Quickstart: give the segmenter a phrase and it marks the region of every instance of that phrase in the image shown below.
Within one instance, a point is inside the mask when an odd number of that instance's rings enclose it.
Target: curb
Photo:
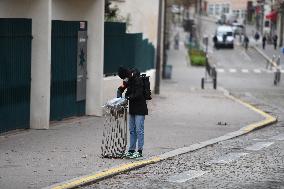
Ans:
[[[265,59],[271,64],[275,67],[276,67],[278,66],[274,63],[276,62],[273,62],[271,58],[267,57],[269,56],[267,55],[263,52],[257,47],[253,45],[252,47],[261,55],[265,58],[263,59]]]
[[[89,184],[108,178],[124,172],[125,172],[142,167],[151,164],[161,161],[162,160],[158,157],[153,157],[146,160],[143,160],[125,164],[120,165],[116,167],[100,172],[87,175],[80,177],[50,186],[43,188],[44,189],[68,189],[75,188]]]
[[[267,60],[271,62],[273,60],[271,59],[257,47],[254,45],[251,46],[261,55]]]
[[[99,181],[131,170],[140,168],[150,164],[152,164],[171,158],[175,156],[191,152],[205,147],[219,142],[237,137],[248,133],[252,131],[263,127],[277,122],[277,118],[261,110],[256,107],[233,96],[229,94],[229,92],[224,89],[220,89],[226,97],[242,105],[263,116],[264,118],[263,120],[250,124],[236,131],[228,133],[222,136],[205,141],[198,143],[185,147],[179,148],[169,152],[167,152],[158,156],[152,157],[145,160],[137,161],[125,164],[119,165],[116,167],[105,170],[100,172],[94,173],[80,177],[50,186],[43,188],[46,189],[68,189],[91,184]]]

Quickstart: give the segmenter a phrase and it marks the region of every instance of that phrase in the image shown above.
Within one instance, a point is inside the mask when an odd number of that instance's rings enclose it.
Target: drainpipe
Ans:
[[[157,40],[156,57],[156,67],[155,84],[154,93],[156,94],[160,94],[160,88],[161,70],[161,54],[162,56],[161,49],[161,34],[162,36],[161,30],[162,24],[163,6],[163,0],[159,0],[159,8],[158,25]]]
[[[167,63],[167,53],[168,39],[167,24],[168,6],[167,2],[169,1],[165,0],[164,3],[164,27],[163,44],[163,63],[162,68],[163,66],[162,73],[162,77],[164,80],[165,76],[165,71]]]

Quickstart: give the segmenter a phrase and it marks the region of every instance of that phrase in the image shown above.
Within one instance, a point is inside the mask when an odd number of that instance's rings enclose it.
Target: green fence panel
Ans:
[[[155,52],[154,46],[150,43],[148,43],[147,48],[148,57],[147,66],[147,70],[152,69],[154,68],[154,64]]]
[[[77,70],[77,49],[78,31],[82,30],[87,30],[87,22],[85,22],[85,29],[80,29],[80,21],[66,21],[52,20],[52,36],[51,69],[52,73],[51,86],[50,118],[50,120],[60,120],[68,117],[85,115],[85,100],[77,102],[76,99],[76,92]]]
[[[136,67],[142,72],[144,72],[150,69],[154,68],[154,56],[155,50],[153,46],[148,41],[148,39],[143,39],[145,40],[141,40],[137,47],[136,51],[136,58],[135,67]]]
[[[127,39],[126,34],[116,34],[114,35],[105,35],[104,52],[104,74],[108,75],[112,75],[116,73],[118,69],[119,65],[120,66],[128,67],[129,65],[128,57],[131,56],[130,52],[125,50],[128,49],[128,43]]]
[[[105,22],[104,29],[104,31],[106,35],[121,34],[125,34],[126,32],[126,23],[116,22]]]
[[[0,21],[0,133],[6,132],[12,130],[29,128],[30,112],[30,95],[31,73],[31,51],[32,29],[32,19],[12,19],[14,18],[7,19],[1,18]]]
[[[135,52],[136,56],[135,57],[135,67],[141,71],[139,72],[143,72],[144,71],[141,65],[143,64],[145,56],[144,51],[144,46],[142,38],[138,41],[137,42]]]
[[[131,68],[135,67],[136,46],[137,46],[138,41],[142,39],[142,34],[138,33],[139,34],[123,34],[105,35],[104,58],[104,74],[108,75],[112,75],[117,73],[119,66],[122,66],[127,68]]]
[[[150,44],[150,69],[156,68],[155,67],[155,48],[153,44]]]
[[[145,71],[154,67],[154,55],[155,51],[153,47],[148,41],[148,39],[142,40],[142,33],[125,34],[126,30],[126,24],[117,22],[105,22],[105,40],[104,47],[105,45],[104,52],[104,75],[113,75],[117,73],[119,66],[123,66],[128,68],[132,68],[134,67],[138,68],[141,72],[145,72]]]

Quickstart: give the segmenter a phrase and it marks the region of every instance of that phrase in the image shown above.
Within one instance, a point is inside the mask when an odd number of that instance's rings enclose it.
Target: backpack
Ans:
[[[151,94],[150,84],[149,77],[151,76],[146,76],[146,74],[141,74],[140,77],[142,78],[143,84],[143,93],[146,100],[150,100],[152,99]]]

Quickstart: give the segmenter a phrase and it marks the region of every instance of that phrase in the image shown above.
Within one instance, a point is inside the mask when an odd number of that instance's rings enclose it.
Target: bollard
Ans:
[[[277,68],[276,72],[274,74],[274,84],[275,86],[279,84],[280,82],[281,76],[281,72],[279,68]]]
[[[217,85],[217,72],[215,67],[213,67],[212,70],[212,75],[213,83],[213,87],[216,91]]]
[[[268,61],[267,59],[266,69],[269,69],[270,63],[269,59]]]
[[[277,66],[280,66],[280,56],[279,54],[277,61],[276,60]]]
[[[217,87],[217,72],[215,66],[212,67],[208,62],[209,61],[206,61],[205,68],[205,77],[202,77],[201,80],[201,89],[205,89],[204,88],[206,82],[212,83],[211,82],[213,83],[213,88],[216,89]]]

